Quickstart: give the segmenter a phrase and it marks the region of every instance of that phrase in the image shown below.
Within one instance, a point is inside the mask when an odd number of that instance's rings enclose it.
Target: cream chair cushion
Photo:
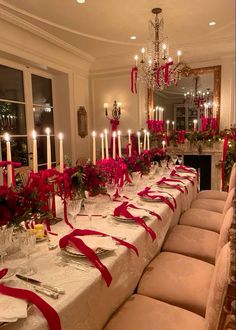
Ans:
[[[212,190],[202,190],[204,191],[200,191],[197,195],[197,199],[212,199],[226,201],[228,193],[224,191]]]
[[[180,218],[179,223],[183,225],[191,226],[200,228],[213,231],[218,233],[220,232],[221,224],[222,226],[223,217],[222,215],[216,212],[205,210],[203,209],[191,208],[184,212]]]
[[[195,258],[214,264],[217,249],[217,245],[219,238],[219,234],[212,231],[207,230],[189,226],[181,225],[176,225],[167,236],[167,238],[164,243],[162,250],[163,251],[178,253]]]
[[[162,252],[148,265],[138,285],[137,293],[154,298],[190,311],[198,314],[204,317],[206,309],[206,306],[210,284],[214,268],[214,266],[203,261],[179,254],[167,252]]]
[[[221,213],[222,215],[224,208],[226,202],[221,200],[207,199],[203,199],[203,198],[201,199],[197,199],[192,202],[191,207],[192,208],[196,208],[203,209],[211,211]]]
[[[224,299],[227,292],[230,268],[230,243],[227,243],[221,250],[220,254],[217,260],[213,276],[211,283],[209,294],[207,302],[206,315],[206,322],[208,330],[213,330],[217,329],[222,308],[223,308]]]
[[[130,297],[112,317],[111,319],[105,327],[104,330],[205,330],[205,319],[198,315],[188,311],[151,298],[136,294]]]

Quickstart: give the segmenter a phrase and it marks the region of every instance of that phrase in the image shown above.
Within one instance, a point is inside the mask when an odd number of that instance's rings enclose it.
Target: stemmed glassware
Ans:
[[[175,166],[178,159],[178,156],[175,154],[173,154],[172,157],[171,156],[174,166]]]
[[[84,200],[84,204],[85,210],[88,215],[88,216],[90,223],[90,228],[93,229],[92,216],[93,216],[96,205],[96,198],[94,197],[88,197]]]
[[[0,227],[0,264],[0,268],[4,268],[4,257],[5,257],[7,253],[6,251],[11,244],[12,243],[13,227],[7,227],[3,226],[5,227]],[[8,268],[8,271],[4,278],[7,278],[11,276],[15,273],[13,269]]]
[[[25,255],[26,259],[26,265],[20,269],[20,272],[25,275],[29,276],[36,273],[36,271],[37,271],[35,267],[32,267],[31,263],[30,256],[36,243],[36,236],[34,232],[28,231],[24,231],[26,232],[21,232],[18,237],[19,245],[21,252]]]
[[[83,199],[79,198],[74,198],[76,199],[69,199],[67,202],[67,208],[68,212],[72,217],[73,224],[76,225],[76,218],[79,213],[81,209]]]
[[[111,200],[113,200],[115,192],[116,192],[117,187],[114,181],[115,180],[110,180],[112,181],[107,182],[106,186],[107,192],[110,197]]]
[[[183,162],[183,157],[182,156],[178,156],[178,162],[180,166]]]

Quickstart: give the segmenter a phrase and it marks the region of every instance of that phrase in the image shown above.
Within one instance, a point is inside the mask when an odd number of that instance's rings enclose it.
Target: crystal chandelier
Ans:
[[[186,106],[190,108],[194,108],[199,111],[200,116],[204,114],[206,118],[207,116],[211,117],[213,115],[212,110],[214,106],[213,99],[213,93],[210,88],[206,88],[205,90],[200,90],[199,87],[200,76],[195,76],[194,79],[194,91],[188,91],[188,92],[184,94],[185,102],[184,101],[185,105]]]
[[[173,61],[169,56],[167,41],[167,39],[164,35],[163,30],[164,26],[163,19],[159,17],[163,9],[155,8],[151,12],[155,15],[155,21],[150,20],[149,22],[150,40],[146,47],[141,49],[141,57],[135,54],[135,65],[131,71],[131,89],[132,93],[137,93],[137,80],[144,81],[148,88],[153,89],[162,90],[172,84],[177,84],[177,82],[181,77],[182,73],[188,74],[190,69],[187,65],[180,60],[182,55],[180,49],[177,53],[178,62],[175,65]]]

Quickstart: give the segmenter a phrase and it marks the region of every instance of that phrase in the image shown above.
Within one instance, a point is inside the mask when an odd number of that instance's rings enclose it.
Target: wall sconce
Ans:
[[[121,104],[122,106],[121,102],[114,101],[113,107],[111,113],[113,119],[118,120],[120,119],[121,115]],[[108,116],[108,103],[104,103],[105,116],[109,119],[111,119]]]

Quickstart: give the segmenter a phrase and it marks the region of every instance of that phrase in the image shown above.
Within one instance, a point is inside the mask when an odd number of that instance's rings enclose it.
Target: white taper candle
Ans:
[[[61,133],[60,132],[58,136],[59,138],[59,169],[60,173],[63,173],[64,169],[64,157],[63,142],[63,134]]]
[[[32,132],[33,142],[33,172],[36,173],[38,172],[38,162],[37,157],[38,159],[37,154],[37,136],[36,131],[34,131]]]
[[[50,133],[50,128],[46,128],[46,131],[45,129],[47,136],[47,169],[51,169],[52,166],[51,161],[51,148]]]

